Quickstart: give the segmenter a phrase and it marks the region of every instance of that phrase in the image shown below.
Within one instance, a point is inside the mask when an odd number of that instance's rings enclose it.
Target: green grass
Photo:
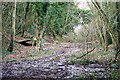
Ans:
[[[10,52],[4,49],[3,49],[1,50],[2,54],[0,54],[1,57],[2,55],[2,58],[6,57],[8,55],[15,54],[14,50],[13,52]]]
[[[34,49],[32,49],[26,52],[24,57],[16,57],[12,58],[6,57],[12,54],[15,55],[13,54],[17,55],[15,52],[11,53],[7,51],[4,50],[2,57],[3,57],[3,61],[21,61],[32,60],[37,59],[48,56],[54,53],[52,52],[54,51],[50,51],[44,50],[38,51]],[[18,55],[19,55],[19,54],[18,53]],[[22,54],[21,53],[21,55],[22,55]]]
[[[100,63],[104,64],[112,62],[110,61],[114,59],[114,53],[113,52],[109,52],[99,51],[100,52],[96,52],[90,53],[85,56],[81,58],[78,58],[84,54],[86,53],[77,53],[73,55],[69,58],[69,63],[72,64],[83,64],[96,63]]]
[[[118,75],[120,75],[118,71],[113,69],[111,72],[111,76],[112,80],[118,80],[118,79],[120,76]]]
[[[38,51],[36,50],[31,50],[25,54],[28,54],[28,56],[24,58],[20,59],[23,60],[32,60],[42,58],[50,55],[53,54],[53,51],[43,50]]]

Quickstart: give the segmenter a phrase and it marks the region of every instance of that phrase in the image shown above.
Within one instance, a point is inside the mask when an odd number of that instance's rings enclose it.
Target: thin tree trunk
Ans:
[[[43,35],[45,31],[45,28],[48,26],[45,25],[47,21],[45,21],[45,19],[47,16],[46,17],[47,13],[47,9],[49,5],[49,3],[43,3],[43,7],[44,11],[43,14],[44,16],[42,21],[43,23],[39,26],[42,26],[42,30],[38,32],[40,33],[38,33],[39,39],[37,41],[36,47],[37,45],[38,49],[37,47],[38,51],[41,50],[42,46],[41,48],[43,40]],[[37,10],[39,9],[36,10],[37,12],[38,17],[40,17],[40,12]],[[38,21],[39,21],[39,20],[38,19]],[[48,19],[48,21],[49,21],[49,20]],[[39,30],[39,29],[38,28],[38,30]]]
[[[103,32],[102,29],[101,30],[98,24],[96,25],[96,28],[100,37],[101,43],[103,48],[105,49],[105,41],[102,33]],[[97,22],[98,23],[98,22]]]
[[[103,19],[104,23],[105,21],[106,28],[110,35],[113,43],[114,45],[116,42],[115,43],[116,39],[115,35],[114,35],[109,23],[109,21],[106,14],[105,13],[101,8],[99,4],[98,3],[98,2],[91,0],[93,4],[96,8],[100,14]]]
[[[61,31],[61,35],[65,32],[65,28],[68,27],[66,25],[70,14],[68,13],[70,13],[69,6],[70,8],[70,4],[67,9],[67,15],[65,19],[65,21],[63,25],[63,29]]]
[[[108,51],[108,44],[107,40],[106,29],[104,25],[103,26],[103,31],[104,43],[104,50],[107,51]],[[104,23],[103,22],[103,24],[104,24]]]
[[[27,2],[27,6],[26,7],[24,21],[25,19],[24,26],[22,28],[22,33],[21,37],[23,37],[25,33],[26,21],[27,21],[26,18],[27,20],[27,15],[29,7],[29,2]]]
[[[119,9],[120,3],[118,2],[116,2],[116,10],[117,14],[116,12],[117,20],[117,38],[116,47],[116,51],[115,59],[116,61],[117,57],[119,58],[118,61],[119,63],[120,61],[120,7]]]
[[[15,36],[15,25],[16,13],[16,0],[15,0],[13,10],[12,23],[11,35],[11,39],[10,44],[8,48],[8,51],[11,52],[13,51],[14,44]]]
[[[108,46],[106,36],[106,27],[99,26],[98,24],[100,23],[100,24],[104,24],[103,20],[102,22],[101,19],[101,15],[99,16],[98,17],[99,20],[95,22],[97,23],[96,26],[96,31],[97,29],[96,33],[98,33],[101,41],[102,46],[106,52],[108,50]],[[92,6],[88,3],[89,6],[94,13],[94,10]],[[95,7],[95,4],[94,5]],[[98,21],[99,21],[99,22],[98,23]],[[103,26],[104,26],[105,25],[103,25]],[[105,32],[104,33],[104,31],[105,31]]]

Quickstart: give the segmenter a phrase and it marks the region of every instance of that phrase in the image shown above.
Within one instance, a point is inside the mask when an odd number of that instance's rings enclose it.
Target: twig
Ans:
[[[95,50],[93,49],[97,48],[95,46],[92,50],[88,51],[87,52],[87,53],[82,55],[82,56],[76,58],[76,59],[81,58],[85,56],[93,51]]]

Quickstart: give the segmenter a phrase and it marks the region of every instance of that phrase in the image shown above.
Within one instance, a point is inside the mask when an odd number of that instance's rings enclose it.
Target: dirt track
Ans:
[[[108,80],[110,77],[109,70],[104,66],[99,64],[95,64],[79,65],[72,65],[68,64],[68,59],[70,56],[71,55],[79,51],[81,51],[80,47],[85,44],[66,43],[62,43],[56,46],[59,48],[52,47],[54,46],[51,44],[46,44],[43,46],[48,45],[50,45],[43,48],[47,50],[54,50],[54,54],[52,54],[50,55],[39,59],[26,61],[8,62],[6,62],[2,64],[3,66],[2,72],[3,74],[3,79],[1,80],[8,80],[8,78],[12,80],[13,80],[13,78],[17,80],[62,80],[60,79],[67,80],[65,79],[70,80],[85,79],[85,78],[90,80],[93,79],[101,79]],[[57,59],[54,58],[58,57],[57,58]]]

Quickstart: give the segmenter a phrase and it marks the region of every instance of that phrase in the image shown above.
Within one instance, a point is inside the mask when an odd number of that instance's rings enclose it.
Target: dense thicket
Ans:
[[[13,23],[13,16],[14,12],[13,12],[16,7],[15,20],[15,35],[23,37],[26,37],[27,34],[27,37],[35,37],[38,45],[40,48],[40,45],[43,40],[44,36],[50,36],[54,39],[56,39],[57,36],[62,37],[63,33],[64,35],[71,31],[73,31],[73,27],[76,25],[81,24],[88,24],[86,23],[90,22],[89,16],[91,16],[91,14],[89,10],[82,10],[77,7],[77,4],[73,3],[63,2],[65,3],[61,2],[52,3],[46,2],[33,2],[19,3],[17,2],[15,8],[14,5],[16,3],[3,3],[2,6],[3,13],[2,11],[3,17],[2,16],[3,24],[3,34],[11,34],[12,31],[14,31],[12,27]],[[12,52],[12,51],[8,49],[8,50]]]
[[[90,29],[91,25],[93,27],[96,29],[96,34],[94,35],[97,35],[100,42],[104,50],[106,51],[108,50],[108,46],[109,44],[113,44],[116,51],[116,59],[120,51],[120,32],[119,30],[120,22],[119,18],[120,14],[120,6],[119,8],[120,3],[118,2],[97,2],[94,0],[92,0],[91,3],[89,3],[91,10],[85,10],[79,9],[77,5],[79,5],[72,2],[32,2],[18,3],[17,1],[16,5],[13,1],[13,3],[2,3],[2,13],[3,39],[3,47],[4,49],[8,49],[8,51],[12,52],[13,48],[13,40],[15,36],[19,36],[24,37],[34,38],[38,47],[41,47],[41,43],[44,41],[44,37],[46,36],[50,36],[54,41],[58,36],[61,37],[63,36],[61,35],[66,35],[70,32],[74,31],[74,26],[79,25],[79,24],[82,25],[86,26],[86,23]],[[5,39],[7,38],[6,35],[13,36],[8,38],[11,38],[9,39]],[[9,40],[11,41],[6,41]]]
[[[102,45],[102,46],[106,52],[108,49],[108,45],[112,43],[114,46],[116,53],[115,59],[117,58],[120,53],[120,46],[117,45],[120,45],[120,41],[119,43],[120,38],[119,36],[120,34],[118,25],[119,27],[120,25],[120,23],[119,18],[120,14],[119,10],[120,12],[120,7],[117,6],[120,6],[120,3],[118,2],[102,2],[104,3],[100,2],[102,3],[98,2],[95,2],[95,0],[92,0],[93,8],[91,5],[91,8],[96,17],[97,18],[94,18],[96,26],[96,28],[98,32],[99,39]]]

